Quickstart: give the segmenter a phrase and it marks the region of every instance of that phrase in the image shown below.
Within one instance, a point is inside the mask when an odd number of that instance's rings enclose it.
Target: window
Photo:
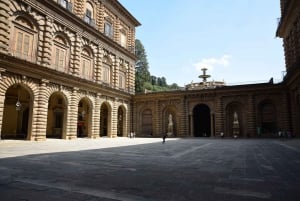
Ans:
[[[62,68],[64,68],[65,56],[65,50],[61,48],[57,47],[55,49],[55,54],[54,65],[58,68],[64,69]]]
[[[92,26],[95,26],[95,20],[93,18],[93,14],[94,16],[93,12],[93,8],[91,4],[89,3],[87,3],[86,6],[86,10],[84,18],[84,21]]]
[[[123,30],[121,30],[120,33],[120,42],[121,46],[126,47],[127,45],[127,39],[126,32]]]
[[[83,49],[81,56],[81,65],[80,72],[79,72],[81,77],[87,79],[91,79],[93,78],[92,74],[93,76],[92,63],[92,58],[90,52],[85,49]]]
[[[111,75],[110,70],[110,66],[109,66],[105,64],[104,65],[102,69],[102,81],[106,83],[110,84],[110,73]]]
[[[110,18],[105,18],[106,22],[105,20],[104,29],[104,34],[109,37],[112,38],[113,38],[113,27],[112,22]]]
[[[68,52],[69,48],[68,48],[67,44],[63,38],[59,36],[57,36],[56,38],[55,36],[54,42],[52,56],[52,61],[53,67],[56,71],[57,70],[64,72],[66,71],[67,61]]]
[[[29,59],[31,53],[32,47],[32,41],[33,37],[29,34],[25,32],[23,32],[19,30],[17,30],[17,35],[16,49],[16,55],[21,58],[27,60]]]
[[[28,61],[34,61],[35,59],[36,48],[33,48],[37,46],[36,41],[36,33],[31,23],[24,18],[20,17],[18,17],[15,21],[14,27],[14,31],[12,39],[11,48],[12,54],[17,57]]]
[[[125,89],[126,77],[124,72],[120,72],[119,77],[119,88],[124,89]]]

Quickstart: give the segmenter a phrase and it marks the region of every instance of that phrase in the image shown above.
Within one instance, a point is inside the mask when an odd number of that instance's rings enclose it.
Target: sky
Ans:
[[[275,36],[276,31],[280,14],[280,0],[165,0],[118,0],[142,25],[136,28],[136,39],[139,39],[144,46],[146,52],[149,65],[149,70],[151,74],[157,77],[165,77],[168,84],[176,83],[181,86],[202,81],[198,76],[202,73],[201,69],[204,67],[208,69],[206,73],[212,76],[207,81],[225,81],[226,84],[242,84],[267,82],[272,78],[277,82],[282,80],[285,69],[284,54],[282,44],[282,39]]]

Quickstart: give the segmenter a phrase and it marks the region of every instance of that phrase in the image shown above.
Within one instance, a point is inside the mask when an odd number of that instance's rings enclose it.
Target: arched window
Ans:
[[[87,2],[86,5],[86,9],[84,17],[84,21],[92,26],[95,26],[94,14],[93,7],[91,4],[92,3]]]
[[[36,61],[37,41],[37,32],[35,27],[30,21],[23,17],[19,16],[14,20],[13,37],[11,43],[11,49],[12,55],[16,56],[17,57],[31,62]]]
[[[87,49],[83,49],[81,55],[81,64],[80,73],[79,71],[80,77],[81,77],[85,79],[89,79],[89,80],[93,79],[93,67],[92,69],[93,63],[93,58],[91,53]]]
[[[65,72],[67,71],[67,67],[68,61],[67,59],[69,54],[69,47],[67,41],[62,36],[58,35],[54,38],[53,44],[52,57],[52,65],[53,69],[60,71]]]

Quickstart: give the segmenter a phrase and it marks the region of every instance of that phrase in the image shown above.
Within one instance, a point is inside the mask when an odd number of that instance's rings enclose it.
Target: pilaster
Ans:
[[[92,138],[99,138],[100,134],[100,123],[101,103],[100,98],[101,94],[99,93],[98,93],[95,98],[95,103],[92,113],[93,111],[93,117],[92,134]]]
[[[118,119],[117,121],[118,107],[117,100],[116,98],[113,102],[113,105],[111,113],[111,130],[110,137],[117,137],[117,123]]]
[[[248,101],[247,106],[248,104],[247,115],[247,132],[246,136],[248,137],[252,137],[255,136],[256,132],[256,115],[255,102],[255,98],[253,94],[250,94],[248,97]]]
[[[77,137],[77,127],[78,109],[77,96],[79,88],[74,87],[71,94],[70,102],[68,106],[68,110],[67,115],[68,113],[67,120],[67,134],[66,138],[69,139],[76,139]]]
[[[10,31],[9,18],[9,1],[7,0],[0,0],[0,38],[0,52],[3,53],[7,54],[9,47],[9,40],[10,34],[9,29]]]
[[[80,55],[81,57],[80,53],[81,49],[80,48],[80,43],[82,36],[80,34],[76,34],[75,39],[75,41],[74,52],[72,53],[73,63],[74,61],[73,66],[73,72],[72,72],[74,76],[79,76],[80,64]]]
[[[48,114],[48,104],[47,89],[47,85],[49,81],[45,79],[42,79],[39,88],[39,95],[38,93],[37,101],[34,101],[33,106],[33,113],[32,118],[34,122],[33,123],[32,131],[31,140],[39,141],[44,140],[46,139],[47,127],[47,118],[46,118]]]
[[[216,97],[216,101],[215,114],[215,135],[218,136],[219,136],[221,132],[225,134],[226,136],[224,125],[225,120],[224,117],[225,116],[224,112],[225,112],[224,108],[224,104],[222,98],[223,97]]]
[[[40,46],[41,48],[41,57],[42,65],[46,66],[50,66],[51,65],[51,61],[52,37],[52,31],[53,19],[47,16],[45,19],[43,28],[44,34],[44,40],[40,42],[39,48]],[[41,38],[40,40],[42,40]]]

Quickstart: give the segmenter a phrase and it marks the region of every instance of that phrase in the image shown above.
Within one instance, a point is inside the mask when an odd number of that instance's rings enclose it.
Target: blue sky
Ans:
[[[149,70],[151,74],[160,77],[164,76],[169,84],[176,83],[183,86],[192,82],[200,82],[198,76],[202,73],[201,68],[206,67],[211,77],[209,80],[224,81],[228,84],[237,84],[257,82],[266,82],[272,77],[276,80],[282,80],[282,73],[285,69],[284,56],[282,44],[282,40],[275,37],[277,25],[277,18],[280,17],[280,6],[279,0],[221,0],[217,1],[211,0],[118,0],[142,25],[136,28],[136,38],[140,40],[144,46],[146,51],[149,64]]]

